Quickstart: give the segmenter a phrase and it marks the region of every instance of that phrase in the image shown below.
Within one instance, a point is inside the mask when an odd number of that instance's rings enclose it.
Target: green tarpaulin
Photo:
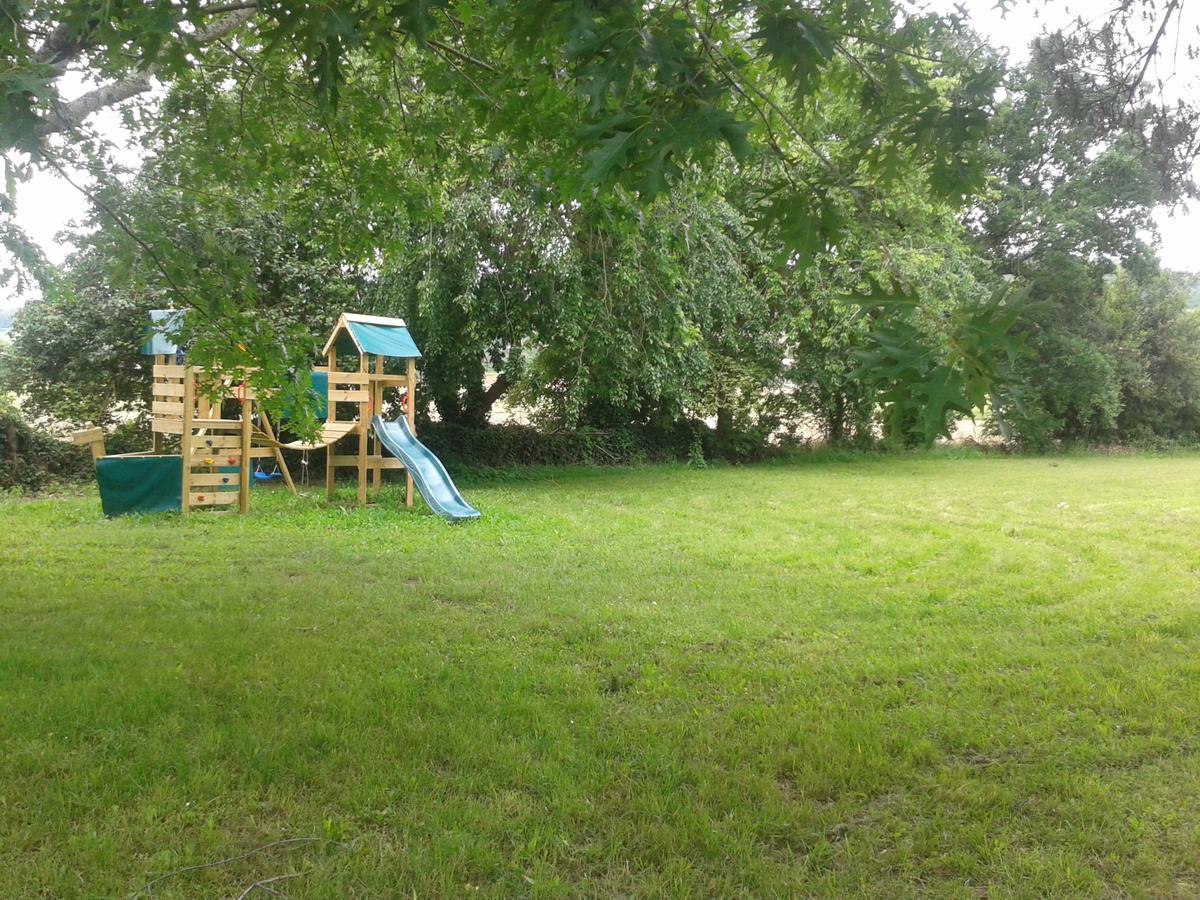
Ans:
[[[311,377],[309,395],[315,397],[317,402],[315,413],[317,419],[323,421],[328,417],[328,373],[313,371]]]
[[[348,321],[346,325],[351,334],[359,352],[375,354],[396,358],[419,358],[421,354],[406,327],[374,324],[354,321]]]
[[[148,513],[181,510],[182,458],[177,456],[162,456],[107,457],[97,460],[96,466],[102,509],[105,517],[133,513]]]
[[[166,355],[173,356],[177,354],[178,348],[166,335],[176,333],[182,326],[184,313],[180,310],[151,310],[150,315],[153,324],[145,329],[146,340],[141,349],[141,353],[145,355]]]
[[[313,371],[311,374],[310,387],[307,395],[314,400],[314,409],[315,417],[320,421],[324,421],[328,415],[328,373],[321,371]],[[290,406],[283,408],[282,414],[285,421],[289,418],[292,410]]]

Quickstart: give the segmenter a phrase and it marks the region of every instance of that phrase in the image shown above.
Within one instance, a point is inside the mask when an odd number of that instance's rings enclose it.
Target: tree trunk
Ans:
[[[506,373],[501,371],[491,386],[483,392],[481,400],[482,413],[485,418],[489,416],[494,405],[507,391],[510,387],[510,383]]]
[[[846,399],[844,393],[839,391],[835,395],[833,405],[827,417],[827,438],[830,444],[841,444],[845,439],[845,431]]]
[[[482,427],[486,425],[492,408],[509,387],[509,381],[505,373],[500,373],[492,385],[484,390],[481,379],[479,383],[468,388],[462,400],[460,424],[472,427]]]
[[[462,424],[465,417],[460,400],[457,392],[439,392],[432,397],[440,420],[447,423]]]
[[[716,429],[716,445],[718,454],[722,457],[727,459],[731,456],[733,429],[733,413],[730,407],[723,405],[718,407]]]
[[[443,421],[477,429],[486,425],[491,409],[511,385],[505,373],[501,373],[493,384],[485,390],[481,381],[468,387],[465,391],[456,391],[435,397],[438,413]]]

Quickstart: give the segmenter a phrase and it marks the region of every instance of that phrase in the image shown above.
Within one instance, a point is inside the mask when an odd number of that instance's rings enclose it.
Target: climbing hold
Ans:
[[[214,460],[210,457],[206,457],[203,462],[204,465],[209,466],[214,465]]]
[[[201,494],[198,494],[196,498],[198,502],[203,502],[205,499],[205,495]]]
[[[238,456],[230,455],[227,459],[229,465],[236,465],[238,461]]]
[[[210,439],[206,441],[206,445],[210,447],[213,446],[213,441]]]
[[[228,484],[229,482],[229,478],[227,477],[223,477],[222,479],[222,483],[224,484]]]

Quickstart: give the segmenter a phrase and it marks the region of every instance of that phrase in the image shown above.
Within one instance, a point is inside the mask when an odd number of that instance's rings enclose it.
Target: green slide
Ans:
[[[403,417],[393,421],[387,421],[377,415],[371,423],[375,433],[389,453],[403,461],[420,493],[432,510],[449,521],[453,522],[480,518],[480,513],[466,503],[454,485],[441,461],[424,445],[418,441]]]

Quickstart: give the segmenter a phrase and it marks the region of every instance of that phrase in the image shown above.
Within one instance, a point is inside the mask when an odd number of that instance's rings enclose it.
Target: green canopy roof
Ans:
[[[400,358],[419,358],[421,355],[407,328],[403,326],[397,327],[349,321],[347,327],[361,352]]]
[[[395,358],[420,358],[421,354],[402,319],[346,313],[341,317],[333,335],[325,348],[327,352],[332,344],[340,353],[373,354]]]

